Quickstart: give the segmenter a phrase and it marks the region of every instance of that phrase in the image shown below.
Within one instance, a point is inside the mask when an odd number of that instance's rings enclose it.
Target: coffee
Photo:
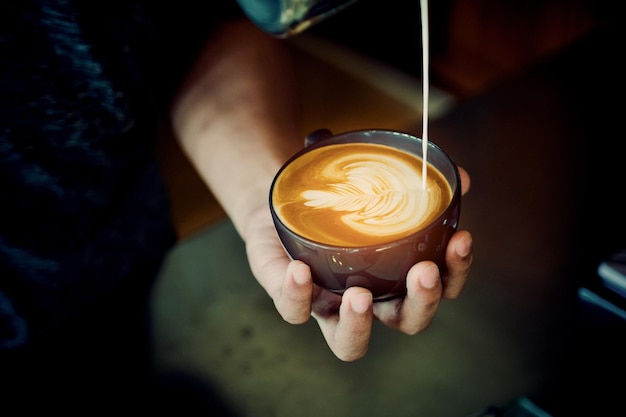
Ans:
[[[422,159],[412,153],[386,145],[364,142],[335,144],[319,147],[301,155],[284,167],[275,180],[272,196],[272,205],[279,218],[289,229],[306,238],[322,244],[343,247],[360,247],[378,245],[392,242],[416,232],[436,219],[448,206],[452,199],[452,191],[448,182],[436,168],[428,163],[425,190],[422,183]]]

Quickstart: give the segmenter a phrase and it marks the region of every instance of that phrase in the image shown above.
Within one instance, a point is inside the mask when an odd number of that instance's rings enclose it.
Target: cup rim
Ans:
[[[443,211],[434,219],[419,230],[401,238],[378,244],[353,246],[327,244],[306,237],[294,231],[284,223],[274,208],[272,200],[274,187],[281,173],[285,170],[287,166],[302,155],[314,149],[337,144],[336,139],[356,134],[369,135],[363,137],[370,137],[376,134],[390,134],[404,137],[409,140],[417,140],[421,146],[423,140],[417,136],[409,133],[391,129],[358,129],[331,135],[301,149],[285,161],[275,175],[270,186],[269,199],[269,205],[273,221],[280,223],[284,231],[295,236],[300,240],[324,249],[343,252],[355,252],[363,250],[381,249],[404,245],[408,241],[412,241],[415,235],[420,234],[440,224],[452,206],[460,208],[461,190],[461,181],[458,166],[448,153],[438,145],[428,139],[428,146],[440,153],[453,169],[455,183],[452,190],[452,198]],[[364,140],[353,143],[370,143],[386,145],[387,144]],[[417,155],[420,159],[423,155]]]

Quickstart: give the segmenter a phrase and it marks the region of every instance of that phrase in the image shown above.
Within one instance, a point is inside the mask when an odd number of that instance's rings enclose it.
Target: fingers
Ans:
[[[442,298],[451,299],[458,297],[466,284],[473,259],[473,249],[472,236],[468,231],[462,230],[455,233],[450,240],[446,252],[446,260],[447,272],[441,277],[438,266],[430,261],[421,262],[413,266],[409,271],[406,278],[407,292],[405,298],[374,304],[374,316],[388,326],[410,335],[414,335],[423,331],[431,324]]]
[[[357,287],[348,288],[340,299],[339,311],[330,309],[328,303],[324,307],[314,308],[313,314],[331,351],[341,360],[349,362],[362,358],[367,352],[369,346],[373,317],[372,302],[372,294],[368,290]]]
[[[285,321],[292,324],[300,324],[306,322],[311,315],[311,304],[313,285],[309,266],[300,261],[291,261],[288,265],[284,280],[279,294],[274,299],[274,303],[277,310]]]
[[[473,245],[472,236],[468,231],[462,230],[455,233],[450,240],[446,250],[446,259],[447,273],[442,277],[443,283],[443,297],[447,299],[453,299],[458,297],[461,293],[467,281],[473,260]]]
[[[433,319],[440,303],[442,291],[442,285],[436,264],[430,261],[425,261],[417,264],[410,269],[407,275],[407,293],[404,298],[374,304],[374,313],[377,318],[386,325],[407,334],[412,335],[419,333],[428,327]]]
[[[342,361],[352,361],[362,358],[368,351],[374,317],[389,327],[411,335],[419,333],[428,327],[432,321],[442,298],[456,298],[461,292],[466,282],[473,259],[472,235],[466,231],[457,231],[451,238],[446,251],[446,273],[440,277],[439,270],[433,262],[427,261],[415,265],[407,275],[407,293],[404,298],[373,304],[371,292],[363,288],[351,287],[341,296],[326,291],[313,284],[310,268],[302,261],[290,261],[279,242],[274,230],[265,225],[261,233],[253,234],[254,238],[247,242],[248,257],[256,277],[272,298],[278,312],[287,323],[298,324],[306,322],[311,316],[315,318],[330,349]],[[469,176],[463,187],[465,191],[469,186]],[[276,278],[282,276],[282,280]]]
[[[442,298],[452,299],[459,296],[466,283],[473,259],[473,249],[472,236],[468,231],[463,230],[455,232],[448,245],[446,255],[447,273],[442,277],[435,263],[428,261],[421,262],[412,267],[406,277],[407,293],[404,298],[373,304],[371,293],[366,289],[355,287],[349,288],[341,297],[313,285],[309,267],[301,261],[290,261],[279,296],[274,299],[277,309],[286,321],[293,324],[305,323],[311,315],[315,318],[330,349],[342,361],[354,361],[364,356],[367,352],[371,335],[372,322],[375,317],[387,326],[410,335],[418,334],[427,328],[434,318]]]

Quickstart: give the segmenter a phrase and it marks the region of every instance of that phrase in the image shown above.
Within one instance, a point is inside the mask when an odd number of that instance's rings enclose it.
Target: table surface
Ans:
[[[370,350],[365,358],[352,363],[341,362],[331,354],[313,320],[299,327],[284,323],[248,269],[244,245],[227,218],[183,238],[169,256],[156,287],[153,299],[156,364],[163,377],[184,378],[188,383],[217,390],[241,415],[264,417],[432,416],[441,417],[465,417],[491,404],[500,405],[524,395],[556,413],[578,399],[571,394],[576,331],[576,288],[592,275],[595,262],[623,238],[606,230],[623,231],[622,216],[609,194],[622,176],[612,163],[620,159],[614,140],[620,111],[609,98],[623,74],[609,42],[615,38],[591,35],[575,47],[467,103],[459,103],[431,124],[430,136],[472,175],[472,189],[464,198],[460,226],[474,233],[476,260],[467,286],[460,299],[444,302],[431,326],[422,334],[410,337],[375,324]],[[421,117],[392,121],[417,134],[421,132]],[[602,197],[590,205],[590,197]],[[602,147],[601,153],[587,146]]]

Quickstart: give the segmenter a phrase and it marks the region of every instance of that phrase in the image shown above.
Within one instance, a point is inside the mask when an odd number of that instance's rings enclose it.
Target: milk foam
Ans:
[[[367,153],[357,153],[336,159],[324,168],[323,176],[329,179],[335,178],[340,181],[330,183],[322,189],[310,189],[300,193],[305,205],[317,209],[328,209],[344,213],[341,218],[345,225],[361,233],[379,236],[393,235],[417,228],[429,219],[432,213],[440,205],[441,193],[433,192],[433,187],[422,189],[421,185],[422,177],[418,167],[393,157]],[[338,176],[333,176],[333,173],[342,173]]]

